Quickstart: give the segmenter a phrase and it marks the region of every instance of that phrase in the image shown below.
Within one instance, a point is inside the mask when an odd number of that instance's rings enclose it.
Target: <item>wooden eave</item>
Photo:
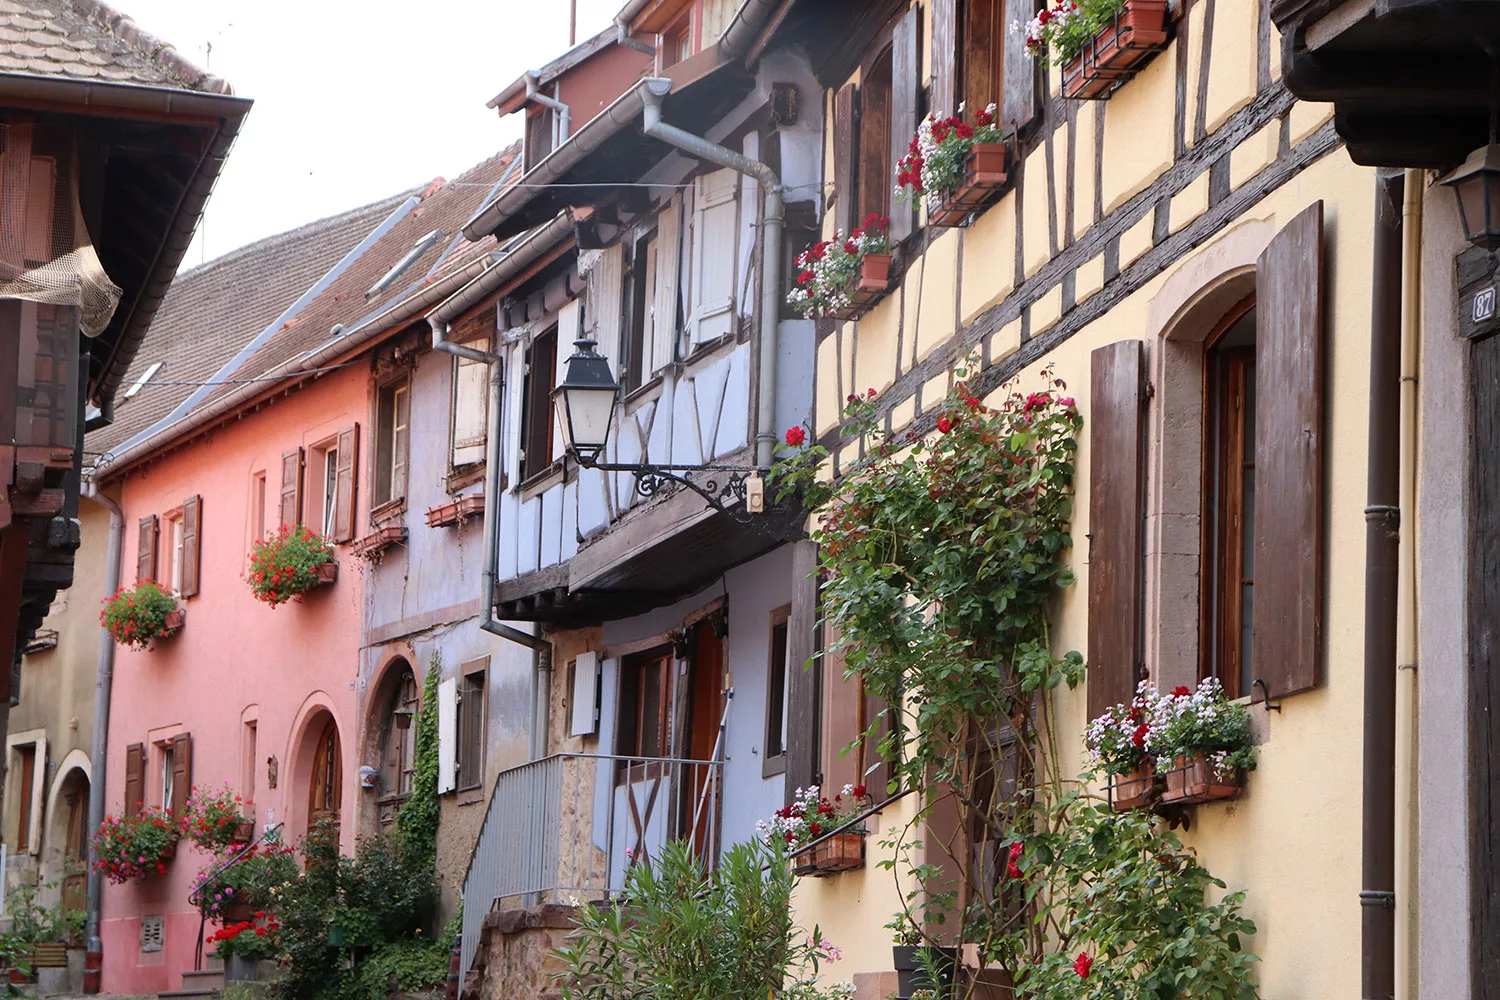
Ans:
[[[629,26],[632,33],[643,32],[653,34],[660,34],[667,30],[678,17],[691,6],[692,0],[652,0],[631,22]]]

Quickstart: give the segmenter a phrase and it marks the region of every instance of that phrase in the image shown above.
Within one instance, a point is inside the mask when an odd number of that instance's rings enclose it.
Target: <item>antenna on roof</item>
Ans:
[[[576,43],[577,15],[577,0],[570,0],[569,42],[568,43],[570,50]]]

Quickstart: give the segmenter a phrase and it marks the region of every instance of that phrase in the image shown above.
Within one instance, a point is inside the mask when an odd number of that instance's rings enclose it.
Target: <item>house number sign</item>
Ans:
[[[1500,275],[1497,271],[1497,257],[1481,248],[1472,248],[1456,256],[1457,283],[1459,288],[1459,306],[1457,318],[1460,335],[1471,340],[1483,339],[1500,331]]]

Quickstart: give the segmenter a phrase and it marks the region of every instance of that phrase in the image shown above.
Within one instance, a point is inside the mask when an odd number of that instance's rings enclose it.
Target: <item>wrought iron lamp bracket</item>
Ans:
[[[674,483],[687,488],[701,497],[710,507],[741,524],[755,527],[762,520],[761,516],[748,510],[746,504],[747,480],[754,476],[764,477],[769,470],[754,466],[728,465],[647,465],[595,462],[586,467],[611,472],[628,472],[634,475],[636,493],[645,498],[653,497]]]

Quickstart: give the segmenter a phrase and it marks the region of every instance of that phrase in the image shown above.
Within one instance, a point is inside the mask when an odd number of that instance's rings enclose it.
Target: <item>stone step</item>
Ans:
[[[180,990],[159,992],[156,996],[162,1000],[194,1000],[194,998],[210,998],[220,996],[222,990],[211,988],[185,988]]]
[[[220,990],[225,986],[225,973],[223,969],[206,969],[199,971],[186,971],[182,973],[183,989],[209,989]]]

